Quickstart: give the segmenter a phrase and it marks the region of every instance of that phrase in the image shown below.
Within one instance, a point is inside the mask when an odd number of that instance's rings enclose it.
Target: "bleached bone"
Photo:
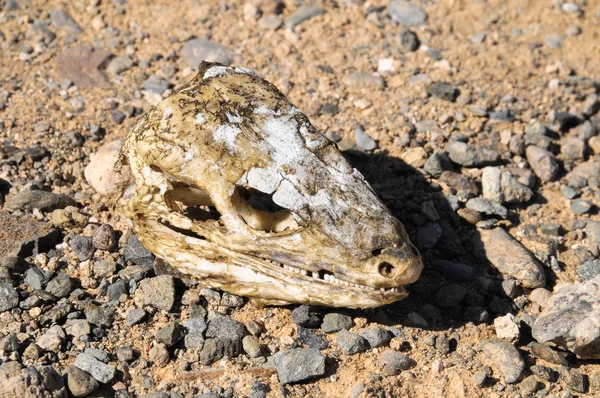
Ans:
[[[320,134],[300,112],[271,84],[249,70],[203,62],[196,77],[158,105],[139,120],[123,144],[120,162],[129,165],[136,184],[135,194],[124,211],[143,245],[179,270],[197,277],[202,284],[256,300],[260,304],[310,303],[329,306],[363,308],[384,305],[404,298],[407,294],[403,286],[415,281],[421,273],[422,262],[401,224],[378,199],[361,174],[350,165],[333,143]]]

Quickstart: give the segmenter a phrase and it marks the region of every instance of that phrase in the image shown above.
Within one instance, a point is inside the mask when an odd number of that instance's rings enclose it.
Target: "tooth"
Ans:
[[[318,272],[312,272],[312,277],[316,279],[320,279],[319,276]]]
[[[289,266],[288,266],[284,264],[283,267],[285,270],[289,270]]]
[[[307,276],[308,275],[308,271],[307,270],[303,270],[302,268],[301,273],[303,276]]]
[[[328,282],[330,277],[328,274],[325,274],[324,276],[324,280]]]

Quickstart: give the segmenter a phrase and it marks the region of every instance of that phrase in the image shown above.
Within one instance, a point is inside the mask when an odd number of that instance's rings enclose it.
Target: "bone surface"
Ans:
[[[418,279],[423,263],[401,224],[377,197],[362,175],[350,165],[334,144],[318,132],[304,115],[271,84],[250,70],[203,62],[196,77],[160,103],[138,121],[123,143],[120,167],[129,167],[135,180],[135,191],[122,213],[132,221],[136,234],[145,247],[180,271],[194,276],[204,285],[251,298],[260,304],[277,305],[303,303],[340,307],[365,308],[385,305],[407,297],[404,286]]]

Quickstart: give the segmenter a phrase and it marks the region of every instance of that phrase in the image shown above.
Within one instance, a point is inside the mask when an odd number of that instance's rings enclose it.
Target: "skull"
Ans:
[[[403,286],[416,281],[423,263],[401,224],[379,200],[361,174],[350,165],[333,143],[320,134],[300,112],[271,84],[248,69],[227,67],[213,63],[202,63],[196,77],[158,105],[139,120],[123,143],[120,163],[129,165],[135,180],[135,190],[124,211],[143,245],[180,271],[196,277],[202,284],[253,299],[260,304],[308,303],[329,306],[359,308],[375,307],[400,300],[408,294]]]

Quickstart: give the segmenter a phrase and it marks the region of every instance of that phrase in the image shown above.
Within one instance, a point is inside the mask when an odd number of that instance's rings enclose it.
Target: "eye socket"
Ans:
[[[238,185],[232,199],[233,203],[238,211],[240,215],[247,225],[256,230],[267,232],[276,232],[293,231],[299,228],[298,224],[292,217],[292,212],[288,209],[281,207],[272,200],[273,194],[266,194],[255,189],[246,186]]]
[[[387,262],[381,262],[379,266],[379,272],[382,276],[387,277],[392,277],[395,269],[395,267],[391,264]]]

